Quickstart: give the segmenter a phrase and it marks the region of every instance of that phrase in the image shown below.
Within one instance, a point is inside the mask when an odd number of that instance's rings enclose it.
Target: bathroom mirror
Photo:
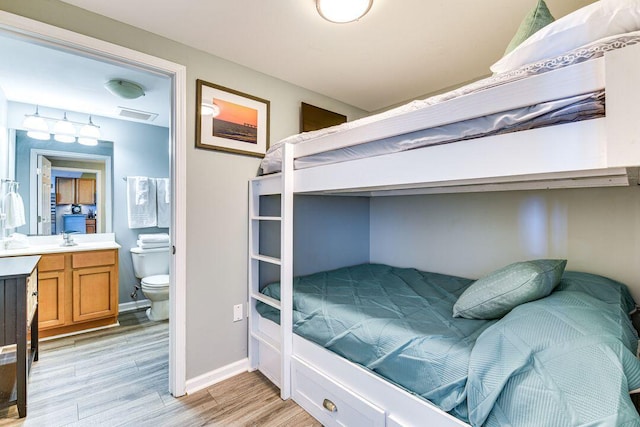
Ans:
[[[31,138],[23,130],[11,130],[6,150],[2,155],[9,159],[14,158],[15,179],[18,183],[18,191],[24,203],[26,224],[17,228],[17,232],[30,235],[46,235],[59,234],[65,231],[74,231],[80,233],[101,233],[112,232],[112,193],[113,143],[108,141],[100,141],[97,146],[84,146],[77,143],[64,143],[56,141],[52,138],[43,141]]]

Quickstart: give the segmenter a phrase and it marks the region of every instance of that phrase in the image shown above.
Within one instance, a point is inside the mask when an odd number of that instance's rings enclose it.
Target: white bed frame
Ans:
[[[606,53],[604,57],[454,99],[427,109],[407,113],[343,132],[283,147],[283,165],[281,173],[258,177],[249,182],[249,357],[251,370],[258,369],[280,387],[282,399],[292,398],[326,426],[339,425],[410,426],[415,425],[462,426],[467,425],[424,400],[420,399],[358,366],[292,333],[293,229],[293,194],[340,194],[377,196],[455,192],[513,190],[629,185],[637,181],[637,169],[640,164],[640,44]],[[358,144],[568,96],[596,91],[606,87],[606,116],[602,118],[436,146],[305,169],[294,170],[294,159],[329,150]],[[281,230],[280,259],[259,254],[259,223],[279,221]],[[261,262],[279,265],[280,270],[281,302],[259,294],[259,266]],[[260,216],[260,195],[281,195],[280,216]],[[257,315],[255,301],[261,301],[280,310],[282,327]]]

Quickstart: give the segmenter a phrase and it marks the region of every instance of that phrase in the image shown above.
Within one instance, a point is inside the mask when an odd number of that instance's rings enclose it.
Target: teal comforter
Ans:
[[[475,426],[514,425],[640,425],[640,419],[629,399],[628,390],[640,387],[640,363],[634,356],[638,338],[627,313],[635,305],[624,285],[595,275],[567,272],[558,288],[548,298],[521,305],[498,321],[469,320],[452,317],[452,308],[457,298],[473,280],[375,264],[364,264],[294,279],[294,332],[374,372]],[[278,322],[280,312],[260,303],[257,308],[261,315]],[[266,286],[263,293],[279,300],[279,283]]]

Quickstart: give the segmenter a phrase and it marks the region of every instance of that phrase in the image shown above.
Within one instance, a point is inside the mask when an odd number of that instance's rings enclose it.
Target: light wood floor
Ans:
[[[71,337],[41,342],[40,360],[34,363],[29,383],[28,404],[28,417],[19,420],[16,406],[0,410],[0,427],[11,426],[155,426],[320,426],[320,424],[292,401],[282,401],[279,397],[279,390],[258,372],[244,373],[194,394],[175,399],[168,392],[168,322],[147,322],[144,310],[120,316],[120,327]]]

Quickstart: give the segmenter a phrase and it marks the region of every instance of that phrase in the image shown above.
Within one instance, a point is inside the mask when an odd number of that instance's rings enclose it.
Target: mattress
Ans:
[[[468,120],[395,137],[382,139],[358,145],[343,148],[296,159],[294,166],[298,169],[386,154],[434,145],[449,143],[500,133],[510,132],[600,117],[604,116],[604,96],[600,94],[585,94],[567,99],[554,100],[543,104],[529,106],[475,119]],[[526,65],[516,70],[491,76],[447,93],[409,103],[385,112],[317,131],[301,133],[284,139],[270,147],[261,163],[262,172],[266,174],[280,171],[282,160],[282,146],[286,143],[298,144],[371,124],[418,110],[422,110],[444,102],[551,71],[601,57],[607,52],[640,42],[640,31],[626,34],[608,37],[556,57]]]
[[[638,338],[627,314],[635,305],[625,286],[605,278],[584,273],[567,272],[557,289],[551,296],[535,302],[521,305],[498,321],[472,320],[452,317],[452,307],[458,297],[473,281],[469,279],[377,264],[367,264],[294,278],[293,327],[295,333],[320,345],[390,381],[414,394],[430,401],[457,417],[474,425],[576,425],[615,420],[612,425],[629,422],[640,425],[640,421],[627,392],[640,386],[640,362],[634,357]],[[279,311],[258,302],[258,313],[275,322],[279,322]],[[273,283],[263,289],[263,294],[279,299],[279,283]],[[602,375],[585,375],[584,372],[598,372]]]

